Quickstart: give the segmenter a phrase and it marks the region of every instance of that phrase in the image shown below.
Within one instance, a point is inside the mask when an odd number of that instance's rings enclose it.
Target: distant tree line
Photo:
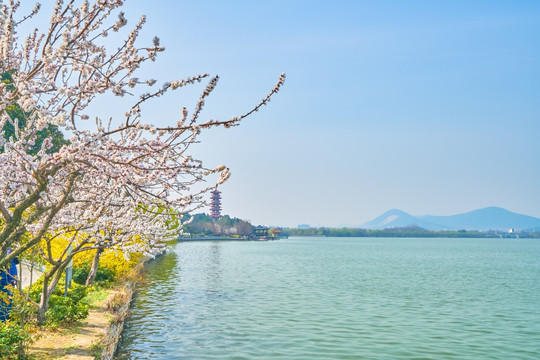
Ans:
[[[409,226],[405,227],[380,229],[375,230],[356,228],[332,228],[328,227],[310,228],[282,228],[282,234],[289,236],[315,236],[338,237],[428,237],[451,238],[474,238],[497,237],[509,237],[511,236],[504,232],[490,231],[486,232],[471,230],[459,230],[455,231],[451,230],[434,231],[421,228],[417,226]],[[523,232],[518,235],[525,238],[540,238],[540,232],[533,232],[529,233]]]
[[[186,215],[183,220],[185,222],[190,221],[184,227],[184,231],[193,235],[205,235],[220,236],[227,235],[248,236],[253,233],[253,226],[247,221],[236,218],[232,218],[227,215],[223,216],[218,219],[211,218],[208,214],[201,213],[190,216],[191,215]]]

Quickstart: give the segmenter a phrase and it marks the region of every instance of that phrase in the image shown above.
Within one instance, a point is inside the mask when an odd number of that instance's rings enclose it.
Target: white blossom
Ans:
[[[15,3],[0,4],[0,74],[12,73],[9,86],[0,83],[0,128],[7,123],[14,124],[17,135],[8,139],[0,138],[0,221],[16,230],[0,233],[0,254],[11,248],[15,253],[24,251],[24,245],[15,234],[26,229],[29,245],[36,244],[50,234],[81,229],[74,247],[87,244],[121,250],[126,254],[140,252],[153,256],[164,250],[163,242],[178,234],[179,229],[169,229],[165,222],[175,214],[184,214],[206,205],[207,193],[230,178],[229,169],[224,165],[208,167],[188,154],[189,146],[197,141],[199,133],[210,127],[233,126],[268,102],[271,95],[277,92],[285,80],[283,75],[272,91],[258,104],[245,114],[223,121],[201,119],[202,110],[208,97],[215,88],[218,78],[203,74],[163,83],[162,87],[142,94],[137,90],[142,85],[154,86],[156,79],[140,79],[135,75],[143,63],[154,60],[163,49],[156,37],[147,48],[138,44],[138,37],[146,20],[144,16],[128,30],[128,22],[121,10],[122,0],[84,0],[80,6],[56,0],[48,29],[32,32],[26,36],[17,33],[18,24],[14,19]],[[209,81],[189,119],[187,109],[182,107],[182,119],[163,126],[152,125],[145,117],[140,105],[173,90],[205,80]],[[87,121],[83,129],[79,127],[81,121],[89,119],[90,104],[101,94],[121,96],[133,93],[134,105],[125,110],[125,117],[111,120],[108,127],[98,118],[94,127]],[[56,149],[59,139],[39,139],[38,131],[54,126],[69,139]],[[8,116],[6,108],[17,103],[28,117],[21,127]],[[108,48],[101,42],[111,31],[119,31],[124,40]],[[32,17],[18,16],[28,22],[33,21]],[[15,211],[23,213],[22,217],[12,216]],[[0,267],[5,259],[0,255]]]

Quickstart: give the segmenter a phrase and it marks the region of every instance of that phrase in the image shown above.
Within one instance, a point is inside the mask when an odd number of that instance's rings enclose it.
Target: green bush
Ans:
[[[114,280],[116,275],[114,271],[104,266],[100,266],[97,271],[96,276],[94,283],[98,285],[102,285],[105,286],[112,283]],[[73,268],[73,274],[72,278],[75,283],[83,285],[85,284],[89,274],[90,270],[90,264],[86,262],[76,267]]]
[[[68,288],[67,297],[64,297],[65,283],[63,279],[61,279],[49,300],[49,310],[45,313],[46,319],[46,324],[53,327],[57,327],[63,325],[71,325],[87,317],[88,315],[89,304],[84,299],[87,293],[87,287],[73,282],[70,290]],[[44,279],[40,278],[31,288],[30,295],[34,301],[39,302]]]
[[[73,268],[72,278],[74,282],[78,284],[83,285],[85,284],[89,273],[90,267],[88,263],[85,263]]]
[[[74,282],[72,282],[71,287],[68,291],[68,296],[77,300],[83,299],[87,292],[87,288],[84,286]],[[39,302],[42,290],[43,284],[43,277],[42,277],[33,283],[29,293],[31,298],[36,302]],[[55,295],[63,296],[65,291],[65,281],[63,277],[58,283],[56,287],[53,292],[54,296]]]
[[[15,358],[18,353],[19,344],[29,341],[31,337],[30,332],[26,329],[11,321],[7,321],[3,323],[0,321],[0,359],[8,359]]]
[[[87,293],[87,287],[73,283],[71,289],[68,289],[67,297],[64,297],[64,293],[65,283],[61,283],[55,290],[51,296],[49,302],[49,308],[46,313],[47,323],[50,326],[57,327],[63,325],[71,325],[76,323],[81,320],[85,319],[88,315],[89,304],[84,299]]]
[[[82,299],[76,300],[76,298],[70,296],[66,297],[53,294],[50,299],[50,307],[46,313],[47,325],[54,327],[57,327],[63,325],[72,325],[86,318],[88,315],[89,304]]]

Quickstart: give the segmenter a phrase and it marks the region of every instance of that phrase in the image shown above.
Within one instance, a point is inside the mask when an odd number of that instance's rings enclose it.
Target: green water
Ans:
[[[150,264],[148,271],[148,284],[141,289],[133,305],[132,314],[127,323],[118,355],[120,359],[533,359],[540,359],[540,241],[523,239],[398,239],[366,238],[292,238],[273,242],[202,242],[180,243],[163,257]]]

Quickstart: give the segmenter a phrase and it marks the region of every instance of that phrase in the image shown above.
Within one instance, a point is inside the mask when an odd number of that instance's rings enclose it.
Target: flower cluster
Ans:
[[[12,125],[14,133],[0,143],[0,266],[43,239],[61,232],[81,232],[87,247],[105,246],[119,249],[128,254],[135,251],[152,255],[162,250],[162,242],[177,232],[169,226],[172,213],[180,215],[205,205],[205,193],[227,180],[230,176],[229,169],[224,166],[209,170],[186,152],[203,129],[219,126],[229,127],[238,125],[240,121],[268,103],[284,82],[284,74],[266,97],[250,111],[227,120],[201,120],[201,113],[206,99],[214,89],[219,78],[204,74],[166,83],[156,90],[148,92],[157,80],[136,78],[135,72],[145,61],[154,61],[163,48],[156,37],[148,47],[135,45],[146,18],[140,19],[118,47],[105,47],[103,39],[112,31],[122,31],[128,25],[119,0],[67,1],[57,0],[48,29],[42,33],[35,29],[19,43],[16,28],[22,21],[30,21],[40,7],[20,19],[16,18],[19,1],[11,0],[6,3],[0,0],[0,72],[3,80],[0,86],[0,130]],[[140,105],[167,92],[202,81],[210,80],[190,117],[186,108],[182,108],[182,119],[169,126],[158,126],[145,122]],[[106,125],[97,118],[94,130],[79,130],[79,122],[89,119],[86,108],[98,96],[105,94],[123,95],[139,90],[142,94],[119,122]],[[71,137],[56,152],[50,151],[55,140],[50,134],[45,141],[40,140],[52,125]],[[214,174],[218,177],[213,185],[199,186]],[[13,107],[20,109],[18,118],[13,119]],[[37,144],[43,144],[36,152],[28,151]],[[132,241],[135,235],[146,241]],[[8,257],[7,250],[11,247],[13,251]]]

